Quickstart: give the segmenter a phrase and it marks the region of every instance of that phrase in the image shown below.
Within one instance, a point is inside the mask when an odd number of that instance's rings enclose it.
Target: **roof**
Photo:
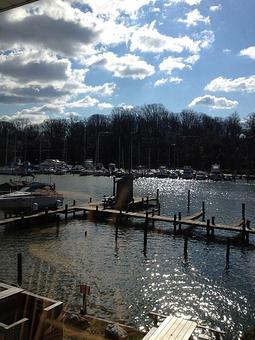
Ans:
[[[28,4],[39,0],[1,0],[0,3],[0,12],[6,11],[14,8]]]

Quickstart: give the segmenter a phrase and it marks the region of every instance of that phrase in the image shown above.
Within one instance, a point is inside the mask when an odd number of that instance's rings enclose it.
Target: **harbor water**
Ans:
[[[93,222],[80,218],[70,219],[66,222],[62,221],[58,229],[54,222],[32,225],[26,228],[8,226],[0,228],[0,280],[17,283],[16,262],[17,253],[23,253],[23,287],[39,294],[63,301],[66,309],[79,313],[82,302],[82,298],[79,292],[79,285],[84,283],[91,286],[91,293],[88,303],[88,314],[130,324],[142,329],[149,323],[148,313],[152,311],[193,319],[203,324],[226,331],[230,334],[230,339],[237,339],[243,329],[253,325],[255,317],[255,246],[255,239],[251,238],[251,245],[243,248],[237,244],[235,234],[215,231],[216,242],[207,241],[204,230],[188,230],[187,234],[189,238],[187,262],[183,256],[183,235],[174,238],[169,225],[156,223],[157,230],[149,230],[146,250],[144,247],[143,229],[140,221],[124,225],[119,228],[118,239],[115,243],[115,227],[112,222]],[[201,209],[201,202],[205,201],[207,218],[214,216],[216,223],[234,223],[242,218],[241,204],[246,203],[246,218],[251,220],[251,226],[255,228],[255,184],[242,181],[230,182],[223,182],[146,178],[140,178],[134,181],[134,196],[155,196],[158,188],[160,193],[161,215],[168,215],[181,212],[183,216],[187,214],[187,192],[191,191],[191,214]],[[39,175],[36,180],[55,183],[58,191],[63,192],[66,204],[75,199],[77,204],[87,203],[90,197],[96,200],[101,200],[104,194],[108,196],[112,194],[112,178],[74,175],[53,176]],[[226,247],[226,237],[231,237],[230,259],[229,268],[225,267]],[[0,175],[0,184],[11,178]]]

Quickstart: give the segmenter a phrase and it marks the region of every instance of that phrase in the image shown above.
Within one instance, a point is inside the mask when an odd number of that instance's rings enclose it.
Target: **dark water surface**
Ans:
[[[120,320],[142,328],[148,323],[147,313],[153,311],[191,318],[231,333],[230,338],[237,338],[237,334],[244,328],[253,324],[255,317],[255,250],[252,246],[244,248],[235,245],[231,246],[229,270],[225,270],[226,234],[216,232],[217,242],[206,242],[205,232],[200,230],[189,233],[189,253],[187,263],[183,258],[183,237],[179,236],[174,239],[172,234],[149,232],[146,253],[143,244],[143,232],[141,225],[120,227],[117,245],[115,241],[115,227],[110,223],[94,223],[79,219],[62,222],[58,232],[53,222],[42,226],[38,225],[23,229],[10,227],[0,228],[0,279],[11,282],[16,282],[16,254],[22,251],[24,268],[23,279],[23,286],[36,293],[64,301],[67,308],[77,312],[80,308],[82,299],[79,293],[79,283],[87,283],[91,285],[88,313],[110,319]],[[241,219],[241,203],[246,203],[246,216],[255,224],[255,185],[242,182],[225,182],[221,183],[163,179],[142,179],[135,180],[135,195],[155,195],[156,189],[160,188],[161,214],[187,213],[187,190],[191,189],[191,213],[200,210],[202,199],[206,202],[207,217],[215,216],[217,222],[231,223]],[[63,176],[39,176],[39,180],[55,183],[58,190],[63,191],[67,202],[76,199],[77,203],[88,202],[89,197],[102,198],[103,194],[111,195],[112,185],[112,178],[88,176],[84,177],[67,175]],[[169,229],[167,225],[156,224],[158,228]],[[0,184],[6,180],[8,176],[0,176]],[[83,235],[87,230],[87,238]],[[255,245],[255,240],[250,240]]]

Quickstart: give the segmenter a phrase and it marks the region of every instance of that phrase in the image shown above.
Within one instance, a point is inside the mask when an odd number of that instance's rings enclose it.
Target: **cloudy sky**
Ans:
[[[109,114],[114,106],[133,107],[150,103],[161,103],[174,112],[179,112],[187,107],[214,116],[226,116],[237,110],[241,117],[255,111],[255,24],[254,20],[255,6],[254,0],[97,0],[41,0],[32,4],[0,14],[0,119],[28,118],[33,122],[40,122],[47,118],[75,116],[86,117],[94,113]]]

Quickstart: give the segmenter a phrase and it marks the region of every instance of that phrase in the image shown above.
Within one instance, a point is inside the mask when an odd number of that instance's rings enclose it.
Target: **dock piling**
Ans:
[[[59,227],[60,223],[60,217],[57,213],[56,218],[56,226]]]
[[[159,189],[157,189],[156,199],[156,203],[159,204]]]
[[[76,204],[76,200],[73,200],[73,206],[77,205]]]
[[[158,216],[160,216],[161,210],[160,212],[161,207],[159,202],[158,205]]]
[[[146,215],[144,229],[144,249],[146,250],[147,245],[147,241],[148,225],[148,211],[146,211]]]
[[[65,221],[67,221],[68,213],[68,204],[65,204]]]
[[[249,245],[249,232],[246,231],[246,235],[245,240],[246,244]],[[250,229],[250,220],[247,220],[246,224],[247,223],[246,225],[247,229]]]
[[[188,255],[188,239],[186,236],[184,239],[184,258],[187,259]]]
[[[226,269],[230,268],[229,267],[230,250],[230,240],[231,239],[227,238],[227,242],[226,255]]]
[[[174,220],[173,224],[174,230],[174,237],[176,234],[176,230],[177,220],[176,222],[177,218],[176,214],[174,214]]]
[[[188,213],[190,210],[190,190],[188,190],[188,205],[187,203]]]
[[[205,203],[206,202],[202,201],[202,221],[205,222]]]
[[[23,285],[22,284],[22,255],[23,254],[19,253],[17,255],[17,281],[19,286]]]

